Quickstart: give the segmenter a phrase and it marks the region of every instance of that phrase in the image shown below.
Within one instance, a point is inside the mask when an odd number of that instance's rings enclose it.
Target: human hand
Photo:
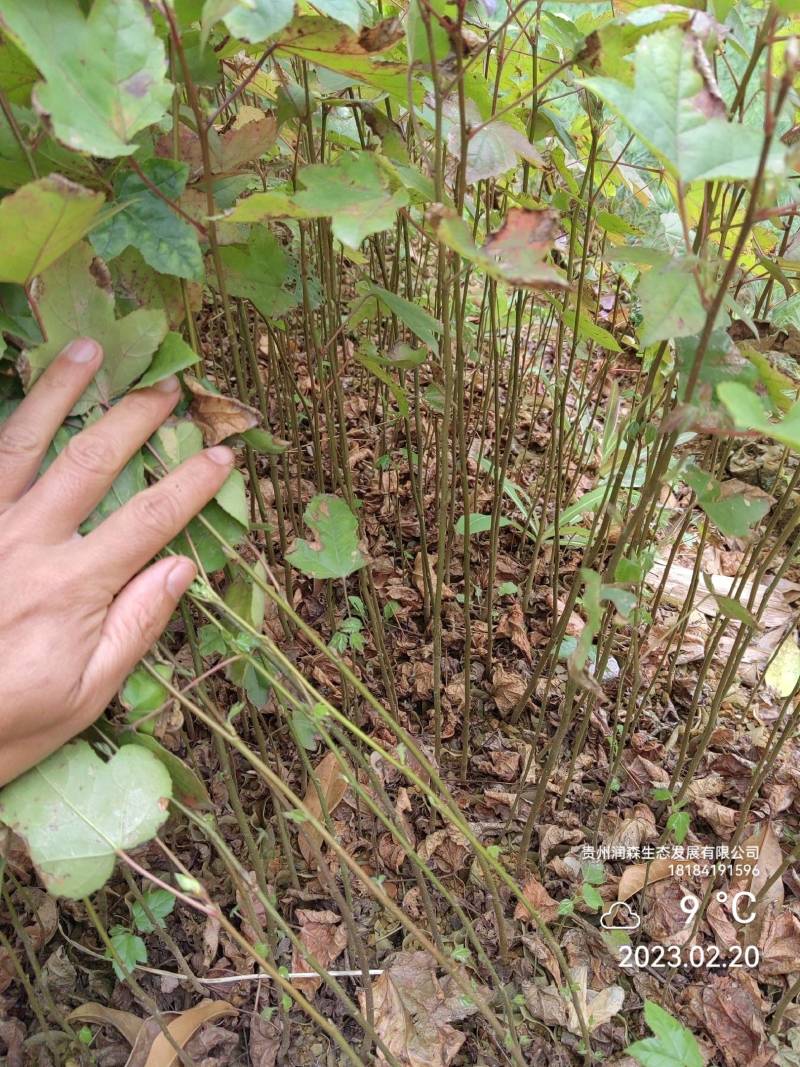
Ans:
[[[195,576],[194,562],[184,557],[167,557],[141,570],[221,488],[233,465],[233,452],[223,445],[197,454],[114,512],[85,538],[76,530],[104,496],[117,474],[171,412],[180,396],[178,379],[167,379],[154,387],[130,393],[94,424],[75,435],[40,479],[35,479],[52,437],[101,366],[103,355],[97,342],[79,337],[51,365],[0,429],[0,784],[10,781],[87,727],[101,713],[122,682],[163,631],[178,600]]]

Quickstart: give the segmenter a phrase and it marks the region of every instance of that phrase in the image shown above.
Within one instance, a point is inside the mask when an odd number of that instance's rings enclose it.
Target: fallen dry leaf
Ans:
[[[758,971],[759,976],[795,975],[800,969],[800,918],[787,908],[775,914],[767,916],[764,922],[759,944],[761,959]]]
[[[474,1014],[478,1007],[466,998],[451,977],[437,978],[435,961],[426,952],[397,953],[387,968],[372,984],[375,1029],[402,1067],[447,1067],[458,1053],[466,1036],[450,1025]],[[380,1049],[375,1062],[382,1065],[387,1062]],[[359,999],[363,1011],[366,1003],[362,992]],[[482,995],[486,992],[478,986],[476,990]]]
[[[429,863],[446,875],[453,875],[462,870],[470,853],[468,842],[462,833],[453,827],[448,826],[429,835],[419,846],[418,852],[419,858]]]
[[[758,897],[767,882],[783,863],[783,857],[780,843],[770,823],[766,821],[762,827],[758,827],[752,835],[741,844],[746,857],[748,848],[758,848],[758,860],[742,861],[753,865],[759,874],[734,875],[729,888],[732,895],[740,891],[748,891]],[[784,899],[784,888],[782,878],[777,878],[757,901],[754,908],[757,918],[747,929],[748,936],[758,937],[764,919],[769,910],[780,907]]]
[[[602,1026],[621,1010],[625,999],[625,993],[621,986],[611,985],[598,992],[588,988],[588,967],[576,965],[571,972],[573,988],[584,1019],[590,1032]],[[581,1028],[575,1005],[566,989],[560,989],[554,985],[541,986],[534,983],[523,985],[523,991],[528,1008],[535,1017],[550,1026],[556,1025],[566,1027],[572,1034],[581,1035]]]
[[[497,664],[494,669],[492,677],[494,699],[499,710],[506,712],[512,710],[525,693],[526,687],[525,681],[521,675],[515,672],[507,671],[501,664]]]
[[[558,902],[552,898],[543,885],[534,875],[530,875],[523,886],[523,895],[530,905],[537,910],[545,922],[550,922],[556,918],[558,910]],[[514,914],[514,919],[530,920],[530,916],[521,900],[517,904]]]
[[[227,1002],[204,1000],[194,1007],[180,1014],[169,1022],[167,1027],[174,1041],[183,1048],[202,1025],[219,1018],[238,1014],[237,1009]],[[150,1048],[144,1067],[172,1067],[177,1061],[177,1053],[164,1034],[159,1032]],[[135,1044],[131,1054],[131,1060],[136,1050]]]
[[[317,964],[326,969],[341,953],[347,945],[347,932],[341,924],[341,917],[334,912],[327,910],[316,911],[305,909],[298,909],[296,916],[300,924],[299,937],[304,947],[316,960]],[[322,978],[315,977],[294,980],[295,986],[308,998],[312,997],[322,983]],[[307,972],[315,969],[294,946],[292,958],[292,972]]]
[[[728,1067],[763,1067],[774,1060],[767,1044],[764,1026],[764,1007],[755,982],[744,973],[733,973],[712,978],[708,984],[697,990],[691,1001],[692,1010],[697,1014],[704,1027],[719,1049]]]
[[[648,863],[634,864],[626,867],[618,885],[617,896],[618,901],[626,901],[642,890],[645,885],[650,885],[671,876],[674,863],[671,859],[655,859]]]
[[[508,611],[504,613],[498,624],[496,632],[498,636],[508,637],[511,641],[525,656],[530,663],[532,652],[524,615],[521,605],[515,601],[511,606]]]
[[[340,764],[335,753],[329,752],[317,765],[314,772],[330,815],[343,799],[348,787],[347,780],[343,777]],[[298,844],[302,855],[309,867],[313,869],[317,867],[316,851],[322,844],[322,834],[314,827],[308,823],[302,823],[299,829]],[[322,820],[322,809],[318,792],[314,782],[310,782],[303,802],[305,809],[317,819]]]
[[[254,1012],[251,1017],[248,1043],[251,1067],[275,1067],[280,1046],[280,1035],[275,1023],[264,1019]]]
[[[184,375],[184,384],[193,397],[190,405],[189,414],[200,429],[206,446],[213,446],[236,434],[240,434],[261,424],[261,414],[255,409],[232,397],[220,395],[209,390],[190,376]]]
[[[144,1020],[130,1012],[109,1008],[97,1002],[88,1002],[73,1010],[66,1018],[70,1022],[103,1026],[109,1026],[117,1030],[130,1045],[134,1045],[144,1024]]]
[[[220,137],[220,157],[221,169],[226,172],[236,171],[245,163],[258,158],[272,146],[277,136],[277,122],[275,117],[249,105],[244,105],[237,112],[233,126]]]

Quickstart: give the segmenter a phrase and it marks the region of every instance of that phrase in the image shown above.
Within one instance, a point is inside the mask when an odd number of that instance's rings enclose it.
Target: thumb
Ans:
[[[112,698],[125,678],[146,654],[164,630],[176,605],[196,575],[196,565],[186,557],[170,557],[158,561],[130,581],[116,597],[107,613],[98,645],[84,672],[83,689],[87,704],[104,705]]]

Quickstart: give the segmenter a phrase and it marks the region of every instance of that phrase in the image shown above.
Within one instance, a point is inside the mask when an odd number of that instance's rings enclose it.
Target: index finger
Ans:
[[[47,368],[10,417],[0,424],[0,506],[12,504],[23,495],[34,479],[56,432],[97,372],[103,356],[101,346],[91,338],[81,337],[71,342]]]

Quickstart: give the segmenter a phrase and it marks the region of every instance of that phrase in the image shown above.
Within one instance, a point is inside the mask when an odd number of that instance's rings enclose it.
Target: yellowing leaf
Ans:
[[[117,397],[148,368],[154,353],[167,333],[166,317],[164,311],[139,309],[120,319],[115,318],[113,293],[107,287],[107,277],[93,265],[92,249],[82,241],[36,278],[32,291],[47,333],[47,341],[27,353],[31,384],[67,344],[77,336],[93,337],[103,348],[106,357],[93,382],[73,409],[73,414],[82,414],[98,403],[108,403]]]
[[[0,246],[3,250],[0,266],[0,280],[25,284],[48,267],[80,240],[91,229],[104,202],[104,194],[89,190],[55,173],[23,186],[14,193],[0,200]]]
[[[782,698],[788,697],[794,689],[800,677],[800,649],[793,631],[783,642],[765,672],[765,682]]]

